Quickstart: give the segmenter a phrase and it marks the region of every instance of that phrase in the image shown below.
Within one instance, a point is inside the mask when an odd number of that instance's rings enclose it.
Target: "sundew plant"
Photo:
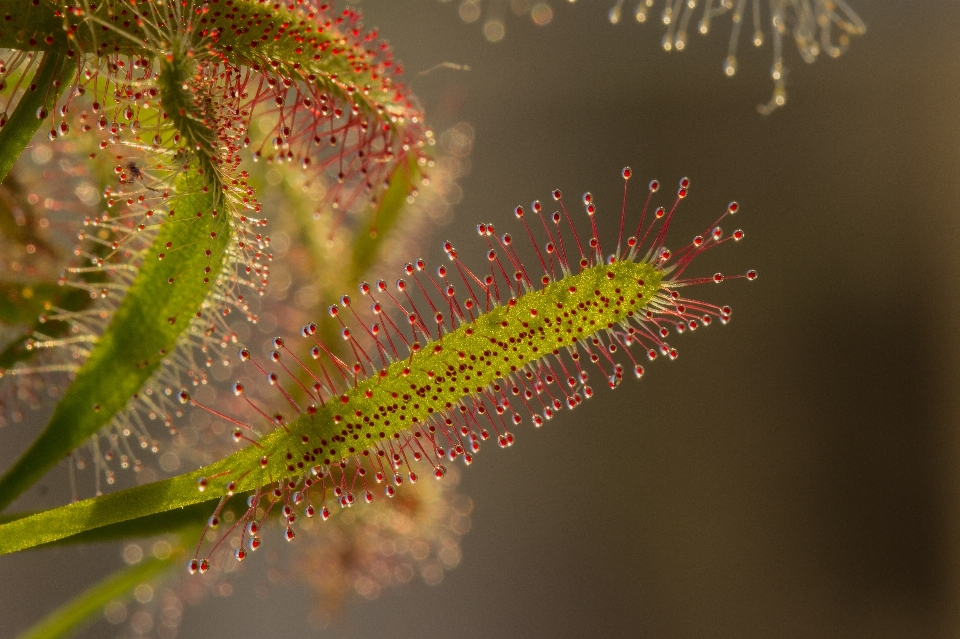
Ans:
[[[460,561],[459,539],[470,527],[470,502],[455,484],[482,450],[507,448],[541,428],[562,428],[578,446],[598,445],[572,408],[645,376],[679,355],[696,357],[694,333],[717,330],[733,318],[715,285],[758,278],[729,247],[744,238],[739,203],[696,201],[696,176],[660,181],[623,167],[617,208],[600,207],[592,195],[551,190],[529,205],[503,202],[516,219],[509,229],[481,221],[471,246],[454,246],[429,227],[449,214],[474,136],[467,124],[434,133],[388,44],[364,24],[360,11],[317,0],[0,0],[0,425],[0,435],[43,422],[9,467],[0,468],[0,555],[56,545],[149,538],[149,557],[135,544],[125,545],[127,568],[94,585],[27,631],[30,637],[60,637],[99,613],[119,620],[123,601],[155,606],[154,613],[131,616],[132,633],[174,636],[187,589],[224,594],[257,549],[276,544],[291,549],[283,571],[315,590],[329,611],[351,591],[370,597],[417,574],[433,585]],[[797,12],[794,36],[805,54],[838,53],[848,43],[829,44],[830,25],[855,35],[863,26],[844,4],[774,3],[775,67],[780,67],[786,5]],[[687,23],[732,13],[735,34],[741,26],[744,2],[665,9],[672,47],[681,48]],[[55,508],[37,511],[23,495],[42,478],[64,467],[69,480]],[[258,324],[265,294],[277,286],[294,292],[276,302],[281,319],[264,350]],[[547,3],[511,3],[511,10],[546,26],[554,10]],[[444,262],[429,265],[417,256],[428,241],[442,246]],[[679,218],[694,219],[701,232],[686,238],[670,231]],[[478,19],[480,2],[461,4],[460,15]],[[457,211],[456,225],[475,224],[475,212]],[[630,455],[612,445],[610,458]]]

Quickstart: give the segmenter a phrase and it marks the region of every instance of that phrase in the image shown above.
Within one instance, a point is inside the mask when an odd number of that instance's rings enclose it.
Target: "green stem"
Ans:
[[[37,114],[39,109],[44,109],[49,113],[54,107],[65,87],[70,83],[66,81],[76,70],[76,59],[67,55],[66,42],[45,52],[40,62],[30,86],[21,97],[14,111],[7,122],[0,131],[0,182],[6,177],[20,155],[30,142],[34,135],[46,118],[40,118]]]
[[[105,605],[115,600],[128,598],[134,588],[172,566],[183,553],[183,548],[177,548],[164,558],[151,558],[116,572],[51,613],[20,635],[18,639],[54,639],[70,635],[92,621],[91,617],[101,611]]]

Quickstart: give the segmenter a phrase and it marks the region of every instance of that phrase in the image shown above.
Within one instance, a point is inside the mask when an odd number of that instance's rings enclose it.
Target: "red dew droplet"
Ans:
[[[199,561],[196,559],[192,559],[187,562],[187,570],[189,574],[193,575],[197,573],[199,569]]]
[[[757,279],[758,275],[757,271],[755,270],[751,270],[746,273],[746,278],[751,281]]]
[[[624,167],[622,171],[622,175],[624,179],[629,179],[632,175],[632,171],[630,167]]]

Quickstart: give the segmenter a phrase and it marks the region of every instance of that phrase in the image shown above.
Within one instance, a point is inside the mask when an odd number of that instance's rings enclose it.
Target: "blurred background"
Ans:
[[[841,57],[805,64],[787,40],[786,106],[765,117],[755,107],[771,98],[770,46],[756,50],[744,39],[735,77],[723,75],[730,19],[720,19],[709,37],[692,36],[684,52],[665,53],[658,21],[609,23],[610,0],[552,0],[552,17],[541,27],[501,2],[502,32],[483,29],[489,13],[465,23],[458,0],[361,0],[366,22],[390,41],[436,132],[466,121],[473,130],[473,149],[450,222],[428,233],[419,254],[434,266],[441,260],[440,240],[450,239],[474,265],[483,251],[473,229],[482,220],[514,232],[513,208],[563,188],[568,198],[592,191],[608,236],[616,232],[625,164],[634,168],[633,203],[639,206],[647,180],[659,178],[669,194],[682,176],[693,181],[672,244],[698,233],[733,199],[742,207],[727,229],[744,228],[746,240],[705,257],[699,273],[760,271],[756,283],[732,282],[701,292],[706,299],[734,307],[732,323],[672,339],[680,359],[653,363],[640,383],[632,380],[536,430],[524,424],[511,450],[487,450],[461,475],[460,490],[472,499],[472,529],[460,541],[462,560],[436,587],[416,579],[369,602],[355,596],[334,618],[312,616],[313,592],[264,577],[268,563],[257,555],[229,595],[184,610],[180,637],[320,636],[325,637],[960,637],[960,224],[960,4],[950,1],[849,0],[869,29]],[[122,563],[117,546],[26,553],[1,559],[0,637],[13,637],[45,612]],[[84,637],[114,636],[122,630],[103,619],[83,632]],[[60,490],[56,476],[37,490]]]

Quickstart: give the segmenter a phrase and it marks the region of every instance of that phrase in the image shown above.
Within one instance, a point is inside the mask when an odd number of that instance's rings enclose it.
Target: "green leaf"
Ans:
[[[172,567],[183,554],[183,547],[177,547],[165,558],[150,558],[120,570],[104,579],[54,611],[20,635],[18,639],[55,639],[71,635],[92,621],[94,616],[101,612],[106,605],[114,600],[131,598],[133,589],[139,585],[156,577]]]
[[[350,269],[344,280],[352,284],[358,282],[381,256],[380,251],[384,240],[388,238],[401,219],[407,204],[407,198],[411,193],[420,174],[417,158],[411,155],[405,163],[398,164],[394,169],[387,188],[378,204],[370,208],[369,215],[354,241]]]
[[[61,459],[107,424],[128,402],[172,350],[182,332],[188,328],[195,314],[213,287],[224,262],[231,232],[227,215],[212,216],[212,188],[204,192],[202,178],[192,170],[178,178],[177,191],[183,194],[174,201],[176,215],[165,222],[148,252],[137,276],[105,331],[59,403],[44,431],[18,461],[0,480],[0,510],[6,506]],[[203,271],[208,265],[214,275],[206,276]]]

